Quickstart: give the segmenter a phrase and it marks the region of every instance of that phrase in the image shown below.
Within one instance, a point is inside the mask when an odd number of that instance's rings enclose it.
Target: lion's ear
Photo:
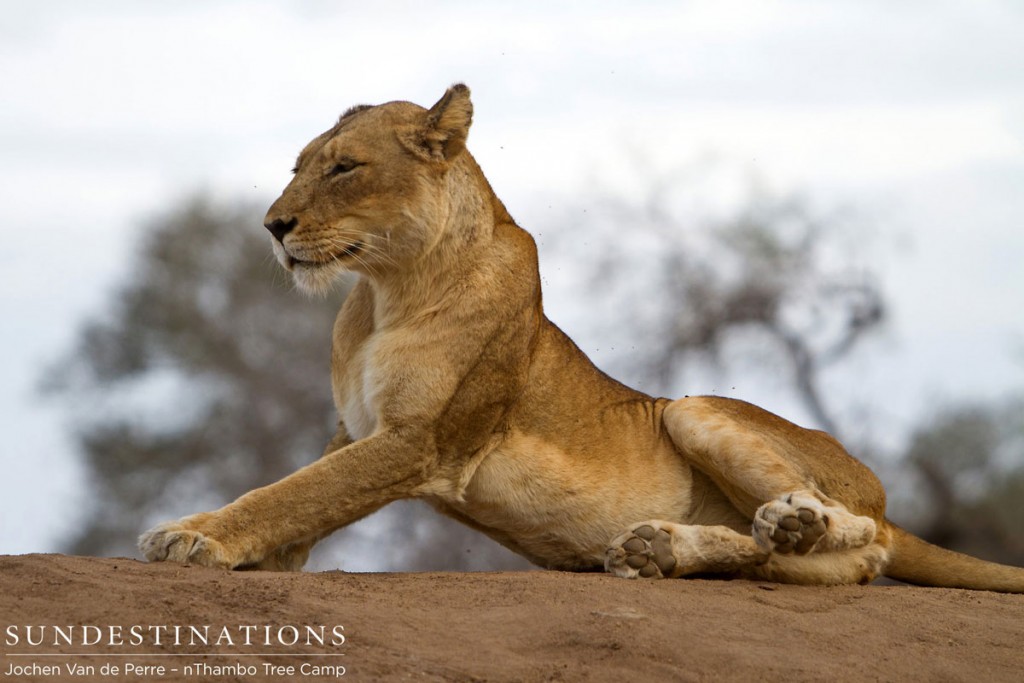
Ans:
[[[441,98],[427,111],[423,124],[414,130],[409,130],[402,137],[403,141],[414,153],[427,159],[439,161],[452,159],[464,149],[472,119],[473,109],[468,86],[460,83],[450,87]]]

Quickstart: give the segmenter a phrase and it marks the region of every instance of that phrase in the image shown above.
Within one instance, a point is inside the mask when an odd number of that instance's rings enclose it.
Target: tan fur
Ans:
[[[294,178],[266,215],[277,257],[304,290],[325,291],[343,270],[358,273],[359,281],[341,309],[334,330],[332,381],[340,426],[321,459],[276,483],[249,493],[219,510],[160,525],[139,538],[147,559],[183,561],[228,568],[299,569],[315,541],[397,499],[419,497],[543,566],[571,570],[607,569],[620,576],[679,576],[709,573],[810,584],[865,582],[886,572],[917,582],[1023,592],[1024,572],[957,556],[954,572],[943,567],[950,557],[887,523],[884,492],[876,477],[827,434],[801,428],[747,403],[721,398],[655,399],[608,378],[543,314],[535,243],[514,223],[465,147],[473,112],[467,87],[456,85],[429,110],[404,101],[352,109],[300,153]]]

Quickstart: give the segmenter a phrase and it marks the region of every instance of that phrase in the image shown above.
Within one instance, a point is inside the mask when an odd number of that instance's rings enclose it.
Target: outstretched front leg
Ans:
[[[301,568],[311,547],[319,538],[376,510],[388,503],[408,495],[427,479],[426,467],[432,460],[424,445],[428,440],[415,433],[387,430],[329,454],[280,481],[245,494],[232,503],[216,511],[197,514],[153,527],[139,538],[139,548],[148,560],[185,562],[228,569],[251,568],[287,570]]]

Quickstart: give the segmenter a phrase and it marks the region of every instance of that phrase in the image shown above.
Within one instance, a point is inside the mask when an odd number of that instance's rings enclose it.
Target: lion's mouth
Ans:
[[[356,256],[363,251],[365,245],[361,240],[345,247],[340,251],[331,257],[321,260],[311,260],[298,258],[289,254],[286,254],[288,269],[301,268],[315,269],[331,265]]]

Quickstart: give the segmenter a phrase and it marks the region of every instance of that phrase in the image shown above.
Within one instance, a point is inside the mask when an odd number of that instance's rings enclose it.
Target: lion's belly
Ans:
[[[606,545],[631,524],[650,519],[683,522],[689,514],[692,475],[690,469],[676,453],[654,439],[648,452],[634,453],[571,454],[536,437],[520,435],[508,439],[482,461],[464,490],[464,498],[451,506],[513,544],[534,561],[549,567],[572,569],[602,566]]]

